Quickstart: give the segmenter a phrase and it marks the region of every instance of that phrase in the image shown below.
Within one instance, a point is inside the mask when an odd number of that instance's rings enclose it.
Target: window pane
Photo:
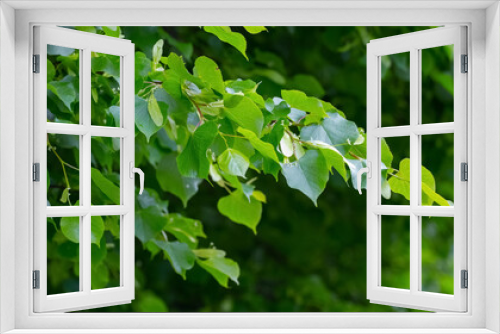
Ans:
[[[91,284],[93,290],[120,286],[120,216],[93,216],[91,219],[92,232],[91,259]]]
[[[120,148],[121,138],[97,137],[92,137],[91,142],[91,180],[91,205],[120,205]]]
[[[80,186],[79,167],[79,136],[73,135],[47,134],[47,206],[70,206],[79,204],[79,190]]]
[[[61,218],[47,218],[47,295],[80,291],[79,273],[80,233],[80,217],[65,217]]]
[[[382,286],[405,289],[410,289],[410,218],[407,216],[381,216],[381,223],[381,280]]]
[[[79,124],[79,86],[80,76],[79,72],[80,64],[80,50],[52,45],[47,45],[47,121],[51,122]]]
[[[454,294],[454,281],[453,277],[454,263],[454,258],[453,254],[454,250],[454,219],[447,217],[422,217],[422,248],[422,291],[451,294]]]
[[[410,139],[407,135],[406,137],[394,137],[386,138],[381,141],[381,168],[382,174],[381,189],[382,199],[381,203],[384,205],[410,205],[410,191]]]
[[[91,108],[91,125],[120,127],[120,57],[101,53],[92,52],[91,67],[92,67],[91,78],[91,91],[92,95]]]
[[[453,49],[453,45],[439,47],[421,50],[421,61],[422,71],[421,75],[422,85],[422,112],[422,123],[454,122],[454,85],[453,68],[454,62]]]
[[[381,68],[381,124],[383,127],[390,126],[410,125],[410,110],[409,106],[410,96],[410,73],[409,69],[410,55],[409,51],[402,53],[384,56],[380,56]]]
[[[441,134],[439,135],[425,135],[421,137],[422,153],[422,163],[425,168],[422,169],[422,182],[421,201],[422,205],[453,205],[454,193],[454,134]]]

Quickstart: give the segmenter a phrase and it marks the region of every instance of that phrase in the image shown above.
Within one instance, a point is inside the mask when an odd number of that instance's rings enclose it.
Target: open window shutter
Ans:
[[[134,108],[134,45],[127,40],[62,28],[40,26],[34,28],[33,86],[34,96],[34,218],[34,256],[33,287],[35,312],[72,311],[128,303],[134,298],[134,137],[135,133]],[[64,167],[56,161],[60,157],[74,161],[65,165],[68,177],[58,200],[49,201],[48,194],[58,193],[55,175],[48,175],[48,169]],[[104,163],[96,153],[99,147],[115,147],[104,155],[117,157],[115,161]],[[58,278],[74,277],[74,285],[62,287],[58,285]],[[108,109],[100,107],[99,100],[105,97],[114,101],[114,105]],[[93,87],[100,80],[106,80],[106,91]],[[99,192],[106,201],[94,203],[94,192]],[[113,266],[105,264],[108,258],[113,260]],[[72,155],[66,152],[79,152]]]
[[[433,29],[370,41],[367,48],[367,159],[371,169],[367,177],[367,298],[373,303],[424,310],[466,312],[467,308],[466,272],[467,268],[467,183],[463,178],[463,163],[467,163],[466,117],[467,111],[467,60],[466,27],[453,26]],[[453,141],[453,177],[453,201],[450,206],[442,205],[424,205],[422,192],[429,191],[426,187],[422,169],[422,155],[426,153],[422,145],[423,136],[429,137],[450,134]],[[453,119],[448,122],[424,122],[423,119],[437,110],[422,109],[422,92],[430,88],[422,83],[423,64],[430,60],[422,56],[428,50],[444,46],[449,53],[450,73],[443,79],[442,87],[448,82],[453,108]],[[452,267],[448,279],[453,280],[453,289],[446,292],[430,287],[424,276],[435,274],[424,271],[423,260],[428,261],[423,245],[429,245],[426,234],[422,233],[424,221],[434,219],[438,224],[444,220],[452,222],[453,226],[448,258],[452,257]],[[409,174],[406,181],[409,187],[409,200],[407,205],[388,205],[387,200],[383,200],[383,173],[388,171],[383,162],[383,140],[389,139],[409,142]],[[382,84],[385,73],[383,69],[386,59],[405,52],[409,59],[408,110],[384,110],[384,89],[389,89]],[[408,223],[406,237],[390,232],[397,242],[407,243],[408,254],[397,254],[398,250],[390,248],[392,243],[385,240],[384,235],[391,227],[383,224],[397,216]],[[405,275],[400,275],[401,279],[407,281],[401,286],[393,286],[387,283],[387,277],[391,275],[390,256],[408,258]],[[384,118],[402,112],[408,112],[408,123],[386,125]],[[392,63],[394,71],[399,71],[397,61]],[[393,175],[400,166],[394,165],[397,161],[393,161]],[[437,287],[443,277],[435,277]],[[437,176],[435,181],[438,189],[440,180]],[[438,155],[433,159],[445,159]],[[433,259],[435,264],[440,259]]]

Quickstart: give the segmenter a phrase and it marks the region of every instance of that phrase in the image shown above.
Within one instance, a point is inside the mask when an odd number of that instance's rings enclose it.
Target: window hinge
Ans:
[[[461,57],[461,73],[468,73],[468,55],[462,54]]]
[[[461,163],[461,181],[468,181],[468,164],[466,163]]]
[[[40,55],[36,54],[34,54],[33,57],[33,73],[40,73]]]
[[[463,289],[467,289],[468,287],[468,271],[466,270],[461,270],[461,288]]]
[[[32,279],[33,281],[33,286],[32,284],[33,289],[40,289],[40,271],[38,270],[34,270]]]
[[[38,163],[34,163],[33,166],[33,181],[35,182],[39,182],[40,180],[40,164]]]

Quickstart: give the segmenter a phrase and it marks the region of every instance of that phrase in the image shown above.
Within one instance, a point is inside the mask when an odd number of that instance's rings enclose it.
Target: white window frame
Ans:
[[[463,312],[467,310],[467,289],[461,287],[462,270],[467,270],[467,182],[461,180],[461,163],[467,163],[467,72],[462,72],[462,55],[467,55],[466,26],[457,25],[432,29],[373,40],[367,46],[367,158],[371,176],[367,180],[367,296],[373,303],[435,311],[448,311]],[[454,99],[453,103],[454,117],[452,122],[428,124],[422,124],[421,96],[424,89],[421,80],[422,50],[439,47],[453,44],[453,63]],[[422,238],[422,217],[453,217],[453,262],[454,294],[449,294],[422,291],[422,260],[421,256]],[[422,135],[438,135],[441,134],[453,134],[454,142],[454,174],[453,179],[454,189],[453,206],[421,206],[421,197]],[[381,93],[383,89],[381,77],[381,57],[398,53],[408,53],[410,65],[409,124],[387,127],[383,127]],[[408,217],[410,233],[409,246],[410,259],[409,264],[410,289],[401,289],[382,286],[382,264],[381,253],[382,245],[381,226],[384,222],[384,218],[392,215]],[[404,137],[410,140],[410,200],[408,205],[384,205],[381,201],[381,139],[391,137]]]
[[[39,181],[33,184],[34,224],[34,254],[33,258],[34,270],[39,270],[39,288],[34,290],[34,312],[69,311],[127,303],[134,299],[135,283],[134,269],[135,265],[134,247],[135,239],[135,195],[133,170],[135,163],[134,62],[134,46],[130,41],[57,27],[43,26],[35,26],[34,31],[34,54],[39,55],[39,73],[33,74],[33,99],[34,163],[39,163]],[[80,103],[79,107],[80,123],[74,124],[47,122],[46,112],[47,104],[47,45],[55,45],[79,50],[80,72],[78,77],[80,81]],[[49,217],[79,217],[80,222],[79,265],[79,291],[75,292],[47,295],[47,225],[45,220]],[[79,168],[80,192],[80,205],[66,206],[47,206],[47,158],[47,134],[75,135],[79,137],[80,164]],[[120,216],[120,283],[119,287],[91,290],[91,216]],[[98,52],[120,57],[120,123],[118,127],[95,126],[91,124],[91,52]],[[120,205],[91,205],[91,140],[92,136],[101,137],[112,137],[120,140]]]
[[[82,333],[81,328],[87,333],[204,333],[285,333],[496,333],[500,332],[500,204],[500,151],[500,97],[500,15],[497,1],[322,1],[211,2],[101,1],[7,1],[0,3],[0,185],[0,306],[0,331],[16,333]],[[272,314],[268,313],[200,314],[100,314],[96,313],[64,314],[33,314],[33,292],[31,288],[33,217],[31,195],[32,115],[31,51],[33,26],[38,24],[71,25],[158,25],[356,25],[377,26],[406,25],[467,25],[469,33],[469,63],[468,130],[470,159],[468,195],[470,199],[468,214],[469,225],[468,262],[469,275],[468,308],[467,313],[332,313]]]

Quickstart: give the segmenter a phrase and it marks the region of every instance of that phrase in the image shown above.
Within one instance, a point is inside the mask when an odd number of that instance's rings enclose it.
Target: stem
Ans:
[[[205,119],[197,103],[188,96],[187,97],[191,103],[195,106],[196,109],[200,120],[196,126],[197,129],[201,124],[203,124],[205,120]]]
[[[168,237],[165,231],[163,230],[161,231],[164,238],[167,243],[169,241],[168,238]]]

